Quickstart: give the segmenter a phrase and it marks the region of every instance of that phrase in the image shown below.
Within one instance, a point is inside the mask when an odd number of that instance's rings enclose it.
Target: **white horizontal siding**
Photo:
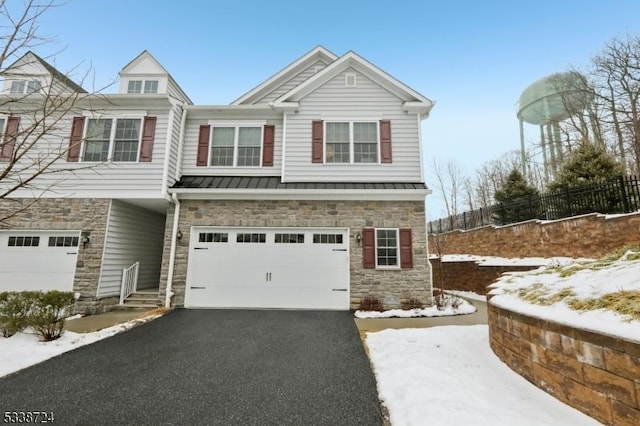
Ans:
[[[136,262],[140,262],[138,281],[138,289],[159,286],[161,261],[163,246],[164,229],[166,216],[116,200],[112,200],[110,210],[100,277],[98,288],[97,297],[119,296],[123,270]]]
[[[171,144],[168,161],[169,161],[168,170],[168,185],[169,187],[175,183],[179,178],[177,175],[177,167],[180,131],[180,125],[183,113],[185,113],[183,109],[179,107],[175,107],[173,116],[174,118],[173,123],[169,123],[169,127],[171,134]]]
[[[104,198],[116,197],[139,198],[161,198],[161,194],[165,155],[166,132],[168,131],[168,110],[146,110],[148,116],[157,116],[154,143],[151,162],[107,162],[103,163],[87,162],[67,162],[65,153],[50,169],[60,170],[60,173],[45,174],[37,178],[33,183],[31,188],[19,191],[12,195],[16,197],[31,197],[41,194],[42,190],[49,189],[43,197]],[[49,157],[62,152],[68,147],[73,117],[81,114],[72,114],[61,119],[31,151],[22,164],[33,163],[33,159],[37,156]],[[21,115],[20,131],[25,131],[34,120],[28,115]],[[22,173],[22,179],[29,177],[35,169]]]
[[[234,176],[279,176],[281,171],[282,143],[282,120],[268,119],[265,124],[275,126],[274,147],[274,165],[269,167],[210,167],[196,166],[199,131],[201,125],[207,125],[209,120],[205,119],[187,119],[182,169],[182,175],[199,175]],[[230,118],[226,118],[219,120],[225,122],[242,123],[243,119],[239,116],[237,119]],[[257,121],[265,121],[258,119],[244,119],[248,123],[254,123]],[[216,119],[211,116],[211,120]]]
[[[294,76],[254,103],[268,103],[273,101],[305,81],[316,73],[316,68],[319,70],[326,67],[328,64],[320,59],[313,64]]]
[[[289,182],[304,181],[419,182],[421,178],[420,140],[417,115],[402,112],[403,101],[363,75],[352,69],[348,69],[301,100],[298,112],[287,117],[286,153],[284,179]],[[393,163],[387,164],[312,164],[311,159],[311,126],[313,120],[391,120]],[[356,73],[357,87],[345,87],[345,73]]]

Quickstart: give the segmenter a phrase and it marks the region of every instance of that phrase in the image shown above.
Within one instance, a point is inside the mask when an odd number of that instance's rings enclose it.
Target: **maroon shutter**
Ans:
[[[323,147],[324,143],[323,132],[323,121],[319,120],[312,122],[312,163],[323,163]]]
[[[142,138],[142,142],[140,152],[140,162],[151,162],[152,158],[152,154],[155,134],[156,121],[156,117],[148,116],[144,118]]]
[[[274,156],[274,146],[275,126],[271,125],[264,125],[263,146],[263,151],[262,166],[273,166]]]
[[[6,126],[6,131],[4,141],[4,145],[2,145],[0,152],[0,161],[7,162],[11,161],[13,157],[16,139],[17,137],[20,119],[20,117],[13,116],[8,118]]]
[[[197,166],[207,166],[208,164],[209,143],[210,137],[210,125],[201,125],[199,132],[198,148],[197,155]]]
[[[362,230],[362,242],[363,264],[363,268],[367,269],[371,269],[375,268],[375,234],[374,229],[367,228]]]
[[[380,139],[381,163],[392,163],[392,157],[391,134],[391,128],[389,120],[381,120],[379,124],[380,130]]]
[[[85,117],[74,117],[73,119],[71,133],[69,141],[69,145],[67,155],[67,161],[72,162],[78,162],[80,155],[82,140],[83,133],[84,129]]]
[[[401,264],[401,268],[413,268],[412,247],[412,240],[411,229],[399,229],[400,237],[400,250]]]

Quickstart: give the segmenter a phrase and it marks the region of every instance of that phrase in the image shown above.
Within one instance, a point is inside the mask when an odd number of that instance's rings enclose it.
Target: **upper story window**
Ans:
[[[11,82],[10,90],[10,94],[29,94],[39,92],[41,89],[41,85],[40,81],[36,80],[15,80]]]
[[[129,80],[127,88],[127,93],[132,94],[138,94],[142,93],[149,94],[158,93],[158,80]]]
[[[211,133],[210,166],[247,167],[256,167],[260,166],[261,153],[262,147],[262,127],[224,126],[213,126]]]
[[[82,157],[83,161],[106,161],[109,159],[116,162],[135,162],[138,158],[138,150],[140,142],[141,130],[141,119],[120,118],[116,119],[107,118],[109,119],[88,119],[83,153]]]
[[[378,126],[378,122],[326,122],[325,155],[325,163],[378,163],[378,158],[379,147]]]
[[[315,120],[311,122],[311,162],[321,164],[355,164],[359,163],[370,164],[377,164],[392,163],[391,120],[385,120],[374,121],[364,120],[360,121],[336,120],[327,121]]]

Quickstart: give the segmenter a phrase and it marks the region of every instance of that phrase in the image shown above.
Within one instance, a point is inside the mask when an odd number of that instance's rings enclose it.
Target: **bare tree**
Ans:
[[[435,178],[434,188],[442,198],[445,206],[447,216],[454,216],[458,214],[462,205],[463,191],[464,193],[465,174],[463,169],[455,159],[450,159],[445,162],[434,159],[431,166],[431,170]]]
[[[72,167],[59,160],[78,150],[81,140],[70,143],[70,116],[90,108],[88,101],[91,95],[66,75],[61,73],[31,50],[51,41],[40,33],[38,23],[46,12],[59,5],[54,1],[25,0],[22,4],[0,0],[0,19],[6,23],[0,27],[0,71],[6,83],[5,91],[0,96],[0,131],[4,130],[0,143],[0,199],[5,201],[0,217],[0,223],[33,205],[47,191],[53,190],[68,175],[82,168],[97,167],[97,165],[83,167],[75,163]],[[28,70],[40,67],[50,74],[46,79],[30,80]],[[88,74],[88,69],[81,77],[81,82]],[[19,192],[24,195],[16,197]]]

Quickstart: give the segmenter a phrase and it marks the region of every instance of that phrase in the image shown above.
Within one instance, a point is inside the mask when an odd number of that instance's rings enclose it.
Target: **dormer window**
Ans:
[[[158,80],[131,80],[128,82],[127,93],[132,94],[139,94],[143,93],[148,94],[153,94],[158,93]]]
[[[36,80],[28,80],[30,81],[22,80],[16,80],[12,81],[10,89],[10,94],[15,94],[19,95],[24,94],[29,94],[39,92],[41,89],[41,85],[40,81]]]

